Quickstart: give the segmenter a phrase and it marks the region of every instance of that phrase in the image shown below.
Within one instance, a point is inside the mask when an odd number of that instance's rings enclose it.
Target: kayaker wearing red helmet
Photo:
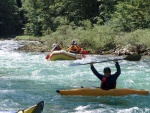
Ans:
[[[103,71],[104,73],[104,75],[99,73],[98,72],[93,65],[93,62],[90,63],[92,72],[101,80],[101,83],[100,88],[105,90],[114,89],[116,88],[116,83],[117,79],[121,73],[120,65],[119,64],[117,59],[114,60],[117,71],[113,74],[111,74],[111,69],[109,67],[105,67]]]

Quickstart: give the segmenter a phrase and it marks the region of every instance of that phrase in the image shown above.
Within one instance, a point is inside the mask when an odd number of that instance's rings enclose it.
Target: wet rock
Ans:
[[[136,53],[137,53],[137,47],[135,45],[131,45],[129,44],[121,48],[117,48],[114,53],[118,55],[130,55]]]
[[[51,49],[42,42],[43,43],[39,42],[36,42],[38,41],[34,42],[33,41],[31,42],[25,43],[25,44],[17,49],[17,50],[21,51],[30,52],[49,52],[50,50]]]
[[[88,54],[97,54],[102,55],[111,54],[120,56],[121,55],[130,55],[136,53],[143,55],[150,55],[150,48],[145,47],[147,46],[139,45],[133,45],[129,44],[125,46],[120,45],[116,46],[116,47],[109,50],[105,48],[103,48],[95,50],[90,49],[86,50],[88,51]],[[38,41],[23,41],[22,46],[17,49],[17,50],[21,51],[30,52],[50,52],[51,50],[50,44],[49,46],[47,43],[48,42]]]

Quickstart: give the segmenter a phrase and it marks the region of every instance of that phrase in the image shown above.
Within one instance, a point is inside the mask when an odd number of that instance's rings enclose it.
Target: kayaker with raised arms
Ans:
[[[101,83],[100,88],[104,90],[115,89],[116,87],[116,83],[117,79],[121,73],[120,65],[119,64],[117,59],[114,60],[117,71],[113,74],[111,74],[111,69],[109,67],[105,67],[103,71],[104,73],[104,75],[99,73],[95,68],[93,65],[93,62],[90,63],[92,72],[101,80]]]

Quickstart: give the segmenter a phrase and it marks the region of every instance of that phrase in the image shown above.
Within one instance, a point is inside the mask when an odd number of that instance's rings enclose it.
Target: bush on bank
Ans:
[[[121,48],[127,45],[139,46],[143,46],[146,48],[144,49],[150,48],[150,29],[144,29],[146,30],[140,29],[130,33],[124,32],[117,32],[113,29],[112,28],[105,25],[103,26],[94,25],[93,27],[90,27],[90,25],[86,25],[83,27],[79,27],[69,25],[65,25],[61,26],[54,32],[49,35],[43,36],[44,37],[25,36],[18,36],[14,39],[21,40],[19,39],[28,40],[37,40],[43,43],[43,47],[45,47],[44,51],[50,51],[51,47],[52,44],[58,42],[62,42],[63,44],[64,49],[66,49],[70,44],[72,40],[75,40],[79,46],[80,45],[83,48],[87,50],[91,53],[96,53],[100,54],[104,51],[115,51],[116,48]]]

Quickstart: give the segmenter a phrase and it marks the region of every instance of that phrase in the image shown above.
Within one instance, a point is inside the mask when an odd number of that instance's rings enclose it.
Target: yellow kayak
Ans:
[[[42,113],[44,106],[44,101],[42,101],[37,104],[26,109],[17,111],[6,111],[8,110],[4,111],[0,111],[0,113]]]
[[[29,108],[22,110],[20,110],[16,113],[41,113],[43,110],[44,105],[44,101],[42,101],[37,104]]]
[[[140,95],[148,95],[149,93],[149,91],[143,90],[127,89],[128,88],[124,89],[117,89],[103,90],[99,88],[93,87],[87,87],[83,88],[70,89],[66,90],[56,90],[57,93],[61,95],[74,95],[74,96],[76,95],[80,96],[78,95],[83,96],[122,96],[135,94]]]

